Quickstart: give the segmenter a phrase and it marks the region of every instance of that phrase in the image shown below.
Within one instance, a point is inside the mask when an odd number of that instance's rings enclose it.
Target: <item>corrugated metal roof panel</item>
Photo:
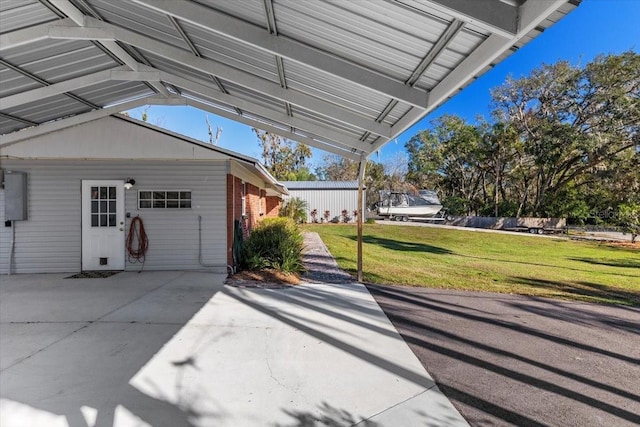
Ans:
[[[282,184],[290,190],[326,190],[341,189],[358,190],[358,181],[281,181],[281,185]]]
[[[246,71],[274,82],[279,82],[275,56],[269,53],[261,51],[242,43],[186,23],[181,23],[184,29],[189,38],[194,44],[201,55],[204,57],[212,59],[218,62],[222,62],[240,70]]]
[[[41,84],[28,77],[8,68],[6,68],[0,65],[0,97],[8,96],[14,94],[41,87]],[[2,105],[2,101],[0,99],[0,106]]]
[[[219,91],[218,87],[211,82],[213,82],[210,76],[206,74],[193,69],[189,67],[184,67],[183,65],[146,52],[144,54],[146,59],[150,62],[152,66],[160,70],[176,75],[176,76],[185,78],[194,82],[209,86],[212,91]]]
[[[327,118],[312,111],[296,106],[292,106],[292,112],[294,116],[298,116],[311,119],[321,124],[324,124],[331,127],[336,130],[350,134],[358,138],[363,132],[357,127],[349,125],[345,123],[335,121]]]
[[[388,124],[393,125],[408,112],[412,109],[412,106],[406,104],[398,103],[391,111],[387,116],[383,122]]]
[[[4,33],[13,31],[33,25],[48,22],[59,18],[40,2],[36,0],[10,0],[0,2],[0,33]]]
[[[92,0],[85,2],[99,15],[99,19],[115,24],[147,36],[161,40],[167,43],[188,50],[188,46],[183,40],[179,33],[164,14],[157,12],[133,2],[127,2],[108,0]]]
[[[90,42],[84,41],[44,40],[39,42],[32,43],[27,46],[9,50],[3,53],[3,59],[50,83],[54,83],[120,65]]]
[[[285,113],[285,104],[283,101],[256,91],[251,90],[231,82],[220,80],[230,94],[255,103],[259,105],[271,108],[275,108],[281,112]]]
[[[354,88],[352,83],[329,74],[293,61],[283,60],[284,66],[284,71],[288,87],[321,98],[326,99],[335,104],[354,109],[359,109],[366,115],[373,119],[377,117],[380,112],[381,105],[385,105],[391,100],[388,96],[382,95],[372,90],[361,87]]]
[[[379,2],[368,2],[365,8],[358,2],[339,2],[331,3],[309,2],[287,2],[274,4],[280,33],[314,46],[395,78],[403,82],[427,53],[440,34],[448,26],[448,21],[433,20],[429,25],[424,25],[424,20],[418,25],[410,25],[421,21],[417,14],[407,14],[405,9],[393,3]],[[367,19],[384,26],[385,32],[379,31],[379,27],[362,25]]]
[[[238,1],[216,0],[195,0],[196,2],[237,17],[255,25],[261,26],[266,29],[266,16],[264,0],[246,0]]]
[[[89,111],[92,109],[84,104],[74,100],[64,95],[59,95],[54,97],[51,97],[10,109],[3,110],[3,112],[37,123],[41,123],[56,119],[61,117],[60,111],[64,111],[67,116]]]
[[[0,133],[6,133],[15,131],[23,128],[29,125],[22,122],[13,120],[4,116],[0,116]]]

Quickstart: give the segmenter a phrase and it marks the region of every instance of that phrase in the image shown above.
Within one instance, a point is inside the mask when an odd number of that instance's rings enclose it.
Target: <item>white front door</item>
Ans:
[[[125,261],[124,210],[124,180],[82,180],[82,270],[124,270]]]

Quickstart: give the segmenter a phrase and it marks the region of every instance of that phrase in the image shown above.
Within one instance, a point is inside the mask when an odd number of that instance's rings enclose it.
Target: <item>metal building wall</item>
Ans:
[[[125,191],[125,212],[131,212],[131,218],[139,214],[143,221],[149,240],[149,248],[144,270],[174,270],[205,269],[198,262],[198,215],[202,216],[203,263],[221,265],[220,272],[226,271],[226,184],[227,161],[186,162],[138,161],[98,161],[2,160],[2,169],[28,172],[29,220],[15,222],[14,273],[76,272],[81,270],[81,179],[124,179],[129,176],[137,180],[134,189]],[[137,209],[137,190],[192,190],[192,209]],[[4,190],[0,190],[0,274],[8,274],[11,227],[4,227]],[[127,261],[125,270],[140,270],[140,264],[131,264]],[[129,232],[130,218],[126,218],[125,234]]]
[[[356,222],[352,212],[358,209],[358,189],[289,189],[290,194],[288,198],[299,198],[307,202],[307,223],[312,221],[310,213],[313,209],[318,209],[318,220],[323,217],[323,213],[327,210],[331,213],[329,220],[335,217],[339,217],[342,223],[341,211],[345,209],[348,211],[351,218],[351,222]]]

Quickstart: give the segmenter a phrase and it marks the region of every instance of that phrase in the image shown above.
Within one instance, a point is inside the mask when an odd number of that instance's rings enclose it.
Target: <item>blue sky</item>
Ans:
[[[455,114],[473,122],[478,115],[488,116],[490,100],[490,89],[503,83],[508,75],[519,77],[527,75],[530,71],[544,63],[553,63],[559,60],[567,60],[573,64],[586,64],[599,54],[616,54],[629,50],[640,52],[640,0],[583,0],[580,6],[562,20],[478,79],[453,98],[402,134],[395,142],[391,142],[382,149],[379,156],[373,155],[372,160],[384,162],[404,152],[404,143],[417,133],[429,127],[429,122],[444,114]],[[212,125],[223,128],[218,145],[257,158],[261,157],[257,139],[249,126],[189,107],[151,106],[147,111],[151,123],[200,140],[209,141],[205,119],[207,114]],[[314,150],[313,164],[320,164],[323,152]],[[140,118],[142,108],[130,111],[134,117]]]

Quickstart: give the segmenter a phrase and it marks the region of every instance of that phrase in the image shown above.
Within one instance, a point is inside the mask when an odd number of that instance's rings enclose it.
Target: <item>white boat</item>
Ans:
[[[383,190],[379,192],[380,198],[377,207],[377,212],[379,216],[398,221],[408,221],[411,217],[422,218],[431,218],[440,212],[442,208],[440,201],[435,191],[429,190],[420,190],[417,195],[406,192],[395,192]]]

